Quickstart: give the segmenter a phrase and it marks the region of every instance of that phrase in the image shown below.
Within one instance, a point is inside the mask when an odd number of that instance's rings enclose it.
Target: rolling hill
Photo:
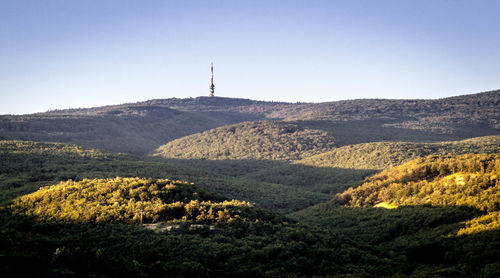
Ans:
[[[500,90],[446,98],[434,100],[399,100],[377,99],[364,99],[310,104],[299,109],[285,112],[281,111],[270,115],[290,121],[305,120],[346,121],[351,122],[376,119],[382,122],[386,122],[388,126],[393,126],[401,128],[434,130],[447,133],[453,133],[463,125],[479,125],[490,126],[496,129],[500,128],[498,107],[500,103]]]
[[[278,160],[289,160],[321,153],[334,147],[334,138],[323,131],[319,130],[303,128],[291,123],[271,121],[261,121],[257,122],[246,122],[218,128],[178,139],[171,142],[158,148],[155,155],[166,158],[197,159],[225,160],[230,159],[255,159]]]
[[[11,139],[71,143],[116,152],[121,152],[142,155],[146,154],[160,145],[174,139],[209,129],[245,120],[253,120],[255,116],[221,112],[188,112],[171,109],[167,107],[151,106],[121,106],[103,109],[75,110],[61,111],[19,116],[0,116],[0,131],[4,139]]]

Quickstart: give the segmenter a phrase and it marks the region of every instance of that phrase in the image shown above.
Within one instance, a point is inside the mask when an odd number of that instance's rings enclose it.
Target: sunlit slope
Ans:
[[[294,163],[298,164],[320,167],[332,167],[358,169],[385,169],[389,167],[399,165],[404,162],[429,155],[463,154],[470,153],[495,153],[500,152],[500,135],[481,137],[466,140],[449,142],[429,143],[399,142],[386,142],[366,143],[341,147],[321,154],[305,158]]]
[[[198,159],[210,159],[214,160],[231,159],[255,159],[278,160],[287,160],[310,156],[324,152],[334,147],[334,138],[324,131],[302,127],[295,124],[275,121],[261,121],[259,122],[246,122],[214,129],[175,140],[165,145],[158,148],[155,155],[167,158]]]
[[[162,179],[122,178],[118,177],[113,179],[86,179],[76,182],[71,180],[41,188],[36,192],[17,198],[10,207],[14,212],[37,216],[40,220],[53,221],[95,222],[153,223],[176,220],[191,221],[198,223],[227,222],[236,220],[255,221],[263,216],[249,202],[232,200],[221,200],[186,182]]]
[[[118,154],[72,145],[57,143],[44,143],[25,141],[0,141],[0,189],[2,193],[0,201],[5,202],[14,197],[35,191],[41,186],[52,184],[68,179],[79,180],[86,178],[109,178],[119,176],[131,177],[135,176],[159,178],[167,176],[176,177],[189,173],[194,176],[200,174],[193,169],[182,167],[176,165],[143,160],[130,155]]]
[[[420,158],[386,170],[367,179],[365,183],[358,187],[349,189],[342,193],[335,196],[336,202],[351,206],[374,206],[380,203],[384,203],[395,206],[425,205],[438,206],[466,206],[488,212],[500,210],[500,154],[472,154],[442,157],[438,156],[431,156]]]
[[[435,232],[458,236],[500,229],[499,213],[500,209],[500,154],[471,154],[452,156],[430,156],[410,161],[398,166],[389,168],[369,178],[361,185],[338,194],[330,201],[293,213],[290,217],[305,223],[349,231],[355,234],[366,234],[367,238],[386,238],[388,233],[393,236],[405,234],[409,231],[419,234],[419,227],[433,229],[445,224],[453,225]],[[365,231],[356,224],[361,221],[372,227],[370,231]],[[377,229],[381,229],[380,234],[373,234]],[[419,236],[426,237],[425,233]]]

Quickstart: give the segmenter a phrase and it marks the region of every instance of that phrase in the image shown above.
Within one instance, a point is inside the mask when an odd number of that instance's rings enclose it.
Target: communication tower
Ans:
[[[213,80],[213,63],[211,63],[211,81],[210,88],[209,97],[214,97],[215,86]]]

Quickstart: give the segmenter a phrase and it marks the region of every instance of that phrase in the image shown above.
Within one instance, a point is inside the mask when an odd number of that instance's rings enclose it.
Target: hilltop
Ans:
[[[157,149],[155,155],[167,158],[202,159],[222,160],[225,159],[253,159],[286,160],[295,159],[321,153],[333,148],[335,139],[324,131],[312,129],[304,128],[291,123],[271,121],[261,121],[257,122],[247,122],[218,128],[181,138],[168,143]]]
[[[498,134],[500,122],[499,118],[500,90],[481,93],[434,100],[398,100],[366,99],[320,103],[296,103],[270,102],[218,97],[211,98],[205,97],[182,99],[161,99],[141,102],[93,108],[60,110],[27,115],[0,115],[0,139],[10,139],[72,143],[117,152],[122,152],[143,155],[152,152],[158,147],[176,139],[215,128],[247,121],[273,120],[278,121],[291,121],[303,127],[325,131],[336,138],[337,145],[344,145],[380,141],[433,141],[456,140],[474,137]]]

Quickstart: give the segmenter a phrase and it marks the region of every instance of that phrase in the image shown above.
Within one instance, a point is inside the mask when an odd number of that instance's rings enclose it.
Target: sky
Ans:
[[[229,1],[206,0],[202,1],[54,0],[0,0],[0,114],[25,114],[57,109],[90,107],[165,98],[181,98],[207,96],[209,92],[210,62],[214,62],[215,96],[291,102],[320,102],[364,98],[419,99],[440,98],[500,89],[500,1],[470,0],[415,0],[277,1],[273,0]]]

